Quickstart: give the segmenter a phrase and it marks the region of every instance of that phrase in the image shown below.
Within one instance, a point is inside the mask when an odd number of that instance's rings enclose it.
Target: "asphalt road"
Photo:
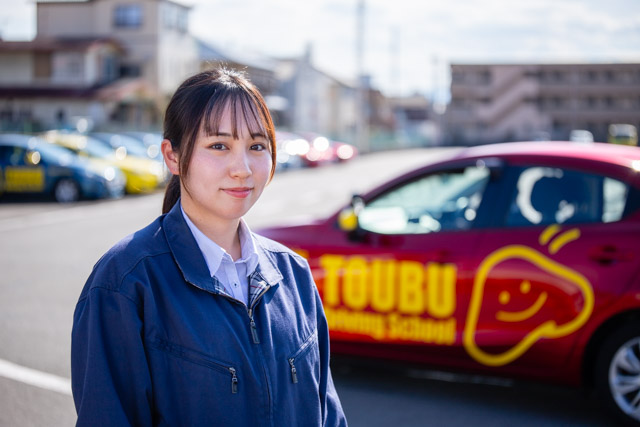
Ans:
[[[79,293],[93,265],[106,250],[121,238],[151,222],[160,212],[162,193],[143,196],[131,196],[115,201],[82,202],[74,205],[60,205],[47,201],[0,200],[0,369],[0,426],[71,426],[76,421],[69,385],[70,371],[69,362],[72,313]],[[351,426],[380,426],[465,425],[484,426],[517,425],[523,426],[610,425],[610,421],[595,402],[580,390],[478,377],[471,377],[419,370],[400,370],[395,367],[365,367],[356,364],[340,362],[334,365],[334,378]],[[312,169],[289,171],[278,174],[246,219],[252,228],[327,216],[348,201],[352,194],[361,192],[403,171],[443,155],[442,150],[414,150],[369,155],[349,163]]]

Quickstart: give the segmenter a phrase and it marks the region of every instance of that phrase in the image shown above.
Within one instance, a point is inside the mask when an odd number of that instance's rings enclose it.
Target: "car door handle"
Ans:
[[[589,257],[593,260],[602,264],[610,264],[616,261],[629,261],[633,259],[633,253],[630,251],[623,251],[614,246],[610,245],[605,245],[592,248],[589,253]]]

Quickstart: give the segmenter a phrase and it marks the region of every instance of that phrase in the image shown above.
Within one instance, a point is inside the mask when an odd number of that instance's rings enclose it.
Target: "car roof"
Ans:
[[[524,157],[547,157],[588,160],[605,162],[629,167],[633,161],[640,160],[640,147],[627,146],[604,143],[580,143],[563,141],[539,142],[518,142],[494,144],[470,147],[458,152],[453,159],[461,159],[491,157],[511,158]]]
[[[24,134],[20,134],[0,133],[0,145],[6,146],[10,145],[15,146],[27,147],[30,141],[34,141],[38,144],[44,143],[46,142],[36,136],[32,135]]]

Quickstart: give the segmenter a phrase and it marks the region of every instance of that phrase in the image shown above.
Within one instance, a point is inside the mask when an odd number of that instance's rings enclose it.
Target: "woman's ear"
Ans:
[[[161,144],[161,149],[164,159],[165,163],[170,171],[173,175],[179,175],[179,159],[177,153],[173,149],[171,143],[168,139],[164,139]]]

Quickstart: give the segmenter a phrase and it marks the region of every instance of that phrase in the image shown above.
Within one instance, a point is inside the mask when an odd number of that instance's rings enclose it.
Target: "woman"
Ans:
[[[162,152],[172,176],[165,195],[163,214],[148,226],[121,241],[98,261],[82,292],[75,311],[72,338],[72,385],[79,425],[171,425],[229,425],[238,426],[347,425],[330,373],[328,329],[322,306],[306,261],[281,245],[252,233],[241,218],[259,197],[275,170],[275,139],[273,123],[263,99],[255,87],[236,72],[222,70],[199,73],[180,85],[166,109]]]

